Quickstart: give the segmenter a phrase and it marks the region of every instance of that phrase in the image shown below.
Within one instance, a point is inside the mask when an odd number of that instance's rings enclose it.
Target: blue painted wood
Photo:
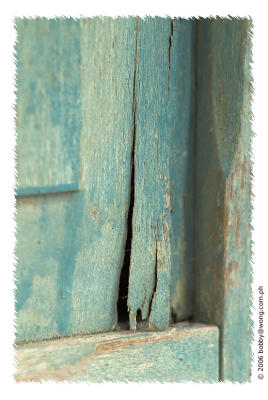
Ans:
[[[193,25],[191,21],[173,20],[169,18],[148,18],[138,21],[137,36],[137,51],[135,93],[136,110],[135,129],[135,198],[133,220],[133,232],[130,273],[128,304],[130,311],[130,327],[135,330],[137,313],[141,309],[142,320],[149,318],[149,325],[162,329],[168,326],[170,315],[170,310],[172,306],[174,316],[179,320],[190,316],[192,312],[192,241],[193,219],[192,215],[193,199],[193,156],[194,112]]]
[[[193,20],[175,19],[172,23],[172,34],[170,38],[170,66],[168,110],[171,134],[169,172],[170,178],[171,213],[171,230],[170,235],[171,257],[170,304],[174,321],[186,320],[193,315],[193,272],[194,236],[194,186],[195,182],[194,173],[194,166],[195,108],[196,104],[195,79],[196,62],[195,57],[195,25]]]
[[[139,308],[144,319],[150,318],[150,324],[158,328],[165,328],[169,321],[170,249],[169,231],[170,227],[170,199],[168,163],[170,136],[167,111],[168,89],[168,52],[170,29],[170,20],[162,18],[149,18],[138,21],[137,46],[137,64],[135,89],[136,113],[135,161],[135,199],[133,217],[133,230],[129,285],[128,304],[130,311],[130,329],[136,329],[136,316]]]
[[[153,332],[147,331],[133,334],[129,330],[83,337],[69,338],[16,346],[17,370],[15,374],[16,381],[44,381],[48,380],[61,381],[79,381],[100,382],[108,381],[163,382],[180,382],[184,381],[203,382],[216,382],[218,378],[218,331],[217,327],[196,324],[192,325],[182,323],[171,327],[164,332]]]
[[[66,192],[75,191],[79,190],[79,185],[77,184],[58,184],[60,185],[48,186],[38,186],[36,187],[32,186],[21,188],[16,190],[16,196],[28,196],[44,194],[59,193]]]
[[[97,19],[76,21],[68,19],[53,20],[39,19],[17,19],[19,34],[16,48],[18,61],[17,82],[18,172],[18,188],[24,196],[17,197],[17,211],[16,282],[17,342],[33,341],[60,336],[96,332],[114,329],[117,324],[117,304],[119,280],[126,237],[126,226],[130,189],[131,157],[133,133],[133,88],[135,41],[135,19]],[[59,164],[52,163],[54,140],[56,131],[60,133],[61,140],[54,149],[59,157],[64,154],[65,167],[61,169]],[[32,92],[26,88],[32,78],[36,88],[35,107],[42,110],[31,114],[25,105],[32,102]],[[51,186],[59,188],[76,188],[78,182],[80,191],[74,192],[51,193]],[[40,177],[34,160],[44,160]],[[30,148],[29,153],[25,153],[26,164],[22,163],[21,150]],[[43,137],[52,141],[51,146],[44,146]],[[47,167],[51,169],[52,182],[47,179]],[[78,167],[79,179],[73,180]],[[72,86],[78,81],[79,92]],[[53,126],[47,134],[48,121]],[[39,131],[32,129],[38,123]],[[41,193],[33,193],[33,187]],[[76,165],[74,158],[81,161]],[[76,169],[70,168],[73,162]],[[80,130],[72,129],[78,125]],[[25,88],[24,76],[27,83]]]
[[[16,150],[17,172],[17,186],[19,191],[24,191],[29,187],[49,187],[59,185],[79,185],[80,177],[80,142],[82,118],[81,109],[81,89],[80,68],[81,62],[80,39],[80,22],[73,19],[52,19],[38,18],[34,20],[23,18],[16,20],[17,38],[16,53],[17,69],[16,84],[17,100],[16,106],[17,118],[17,143]]]
[[[76,334],[109,330],[114,329],[117,325],[117,305],[120,274],[123,262],[127,230],[127,216],[130,198],[131,164],[133,137],[133,88],[136,22],[134,18],[127,19],[95,18],[81,20],[82,30],[81,34],[82,58],[81,72],[82,76],[82,116],[83,120],[81,144],[82,152],[82,180],[84,189],[84,213],[80,231],[83,239],[77,256],[72,287],[72,301],[70,331]]]
[[[17,213],[16,280],[17,342],[33,341],[63,336],[93,333],[115,329],[117,325],[117,310],[118,288],[126,241],[132,165],[132,151],[134,147],[135,189],[128,304],[130,313],[130,328],[136,329],[138,309],[151,328],[165,329],[170,321],[170,313],[175,321],[191,317],[220,326],[220,379],[244,381],[249,379],[251,334],[249,313],[250,299],[250,128],[249,124],[250,72],[250,36],[247,20],[202,20],[196,23],[190,20],[155,18],[82,19],[78,21],[67,19],[50,20],[40,19],[17,19],[18,41],[16,46],[17,62]],[[161,367],[167,373],[176,369],[178,359],[171,359],[177,347],[167,342],[164,347],[151,343],[146,350],[151,358],[155,351],[163,354]],[[143,379],[141,365],[137,372],[129,360],[129,354],[124,350],[115,354],[116,365],[121,358],[129,369],[129,379]],[[191,338],[195,353],[209,350],[204,341]],[[131,342],[131,355],[139,361],[144,349]],[[200,372],[193,363],[183,370],[182,377]],[[69,373],[75,358],[63,347]],[[91,361],[83,377],[94,376]],[[53,374],[63,366],[53,358]],[[111,376],[116,373],[123,379],[125,375],[111,365]],[[150,377],[160,364],[155,363],[147,371]],[[180,340],[177,346],[187,353],[190,343],[185,348]],[[88,352],[87,345],[78,349],[80,355]],[[168,371],[166,353],[172,361]],[[104,362],[101,358],[97,367],[102,368]],[[212,366],[215,371],[215,351]]]
[[[251,295],[251,269],[250,265],[251,251],[251,227],[250,222],[251,210],[250,201],[251,185],[250,170],[251,166],[250,155],[250,141],[251,137],[250,122],[250,45],[250,21],[246,19],[221,19],[216,20],[201,20],[198,24],[198,78],[197,82],[198,100],[197,126],[196,203],[196,258],[195,281],[195,318],[205,322],[214,323],[220,327],[220,379],[243,382],[250,380],[251,349],[250,345],[252,334],[250,315]]]

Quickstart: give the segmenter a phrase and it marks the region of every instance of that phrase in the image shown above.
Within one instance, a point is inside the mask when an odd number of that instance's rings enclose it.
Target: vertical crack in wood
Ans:
[[[168,94],[170,91],[170,79],[171,61],[171,55],[172,41],[174,33],[174,27],[175,19],[173,18],[171,22],[171,32],[169,38],[169,42],[168,59]]]
[[[148,319],[149,319],[151,312],[152,307],[152,303],[156,294],[157,289],[158,275],[158,240],[159,240],[158,236],[158,232],[155,232],[155,264],[154,279],[155,277],[154,285],[154,289],[153,289],[151,298],[149,306]],[[158,228],[158,222],[157,224],[157,230]]]
[[[129,272],[131,256],[132,237],[133,225],[133,212],[135,200],[135,155],[136,133],[136,110],[137,106],[136,101],[136,86],[137,64],[137,49],[138,27],[138,16],[136,22],[136,33],[135,50],[134,63],[133,86],[133,138],[132,143],[131,166],[130,198],[129,203],[128,215],[127,220],[127,235],[125,247],[123,266],[121,271],[119,287],[119,293],[117,306],[118,316],[118,323],[124,324],[128,322],[129,316],[129,309],[127,304],[128,294],[129,276]]]

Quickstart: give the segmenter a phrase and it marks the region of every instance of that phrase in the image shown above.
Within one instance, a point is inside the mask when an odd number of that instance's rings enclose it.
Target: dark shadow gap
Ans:
[[[118,325],[124,328],[129,329],[129,313],[127,301],[128,301],[128,296],[129,274],[131,255],[132,233],[132,227],[133,213],[135,197],[135,155],[136,133],[136,86],[137,64],[137,54],[138,32],[138,26],[139,20],[137,16],[136,21],[136,31],[135,54],[135,59],[133,79],[133,140],[132,144],[131,167],[130,199],[129,206],[127,222],[127,236],[124,253],[124,257],[123,266],[121,271],[119,287],[119,293],[117,306],[118,320]]]
[[[129,315],[127,303],[128,297],[128,292],[129,272],[131,252],[132,230],[132,220],[134,204],[134,167],[132,164],[131,186],[131,190],[129,208],[127,224],[127,237],[126,241],[124,257],[123,266],[121,271],[119,287],[119,294],[117,306],[118,318],[118,325],[122,324],[125,325],[128,321]],[[127,329],[129,328],[127,324]]]

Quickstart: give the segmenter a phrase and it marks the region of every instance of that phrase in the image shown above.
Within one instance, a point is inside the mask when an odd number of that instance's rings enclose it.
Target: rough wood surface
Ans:
[[[66,381],[81,381],[86,380],[90,382],[115,381],[147,381],[174,382],[189,381],[214,382],[218,380],[218,328],[199,324],[180,323],[163,332],[153,332],[147,331],[133,334],[129,331],[125,331],[81,337],[63,339],[16,346],[17,370],[15,375],[16,381],[39,381],[43,380]]]
[[[65,184],[74,185],[79,185],[80,175],[80,139],[82,118],[81,113],[81,90],[80,67],[81,62],[80,39],[80,25],[79,21],[69,19],[51,20],[40,18],[34,20],[17,18],[16,25],[18,35],[16,49],[17,71],[17,102],[16,106],[17,116],[17,145],[16,149],[18,194],[30,194],[28,188],[48,187]]]
[[[250,380],[250,360],[251,354],[250,343],[252,335],[250,316],[251,294],[251,275],[250,260],[251,256],[250,195],[250,140],[251,136],[250,125],[250,71],[249,67],[250,57],[250,21],[245,19],[221,19],[209,21],[201,20],[198,24],[198,79],[197,83],[198,99],[197,130],[197,159],[196,170],[197,174],[196,203],[196,258],[195,281],[195,318],[205,322],[217,324],[220,328],[220,379],[244,382]]]
[[[116,329],[118,289],[125,248],[131,184],[132,152],[134,147],[135,188],[128,305],[130,312],[130,326],[135,329],[139,310],[152,327],[163,329],[168,325],[171,313],[175,321],[191,317],[220,327],[220,378],[241,382],[249,379],[251,327],[249,314],[250,304],[250,140],[249,109],[250,75],[249,71],[250,47],[249,20],[222,19],[193,21],[166,18],[116,18],[93,18],[76,21],[69,19],[17,19],[18,41],[16,46],[17,62],[17,215],[16,277],[17,341],[23,342]],[[135,368],[143,356],[143,347],[135,347],[136,334],[127,333],[129,351],[117,348],[113,355],[117,365],[105,364],[109,357],[96,354],[92,338],[82,347],[83,338],[78,339],[82,365],[75,349],[66,352],[64,339],[54,343],[64,343],[60,357],[67,357],[67,367],[61,370],[52,353],[47,356],[54,366],[37,362],[37,371],[47,371],[48,377],[59,367],[59,378],[77,374],[77,378],[99,380],[90,366],[83,369],[83,360],[93,352],[98,371],[107,366],[111,379],[117,375],[124,380],[124,369],[128,369],[128,379],[143,380],[147,377],[160,380],[207,379],[216,376],[217,367],[206,360],[209,334],[195,340],[195,335],[187,335],[187,345],[182,341],[161,341],[166,333],[139,333],[151,337],[145,348],[153,361],[144,361],[146,376]],[[176,346],[189,357],[189,364],[184,364],[177,375]],[[197,360],[204,360],[205,364],[198,367]],[[167,371],[161,379],[160,369]],[[155,353],[161,361],[156,362]]]
[[[137,18],[96,18],[77,21],[70,19],[49,20],[43,19],[17,19],[18,41],[16,48],[18,65],[17,74],[17,129],[18,133],[17,152],[18,185],[17,192],[17,259],[16,277],[17,341],[38,340],[62,335],[98,332],[115,328],[117,321],[116,307],[120,272],[123,262],[130,194],[132,149],[135,145],[135,195],[129,293],[130,319],[131,327],[135,327],[137,309],[142,309],[143,318],[149,317],[151,326],[162,328],[168,325],[171,306],[176,320],[186,319],[192,312],[191,268],[192,226],[192,206],[193,76],[193,25],[191,21],[156,18],[141,20]]]
[[[128,304],[130,311],[130,327],[135,330],[138,309],[143,319],[149,318],[149,325],[162,329],[168,326],[170,316],[171,306],[177,319],[188,318],[192,311],[192,251],[192,195],[193,175],[192,154],[193,132],[193,87],[194,83],[193,68],[193,24],[189,21],[167,18],[148,18],[137,21],[137,47],[135,85],[135,157],[134,161],[135,175],[135,187],[133,221],[133,232],[130,271]]]
[[[133,128],[133,88],[135,41],[135,19],[104,19],[81,19],[78,23],[68,19],[59,19],[52,22],[45,19],[19,19],[17,23],[19,34],[17,46],[18,62],[18,106],[32,102],[41,107],[39,93],[25,91],[22,79],[26,74],[28,81],[32,74],[36,86],[45,89],[44,98],[48,103],[45,116],[41,115],[41,125],[35,113],[28,116],[36,126],[29,134],[35,147],[34,160],[28,153],[27,166],[37,158],[50,164],[47,148],[43,146],[43,141],[65,133],[66,114],[70,114],[71,126],[80,126],[80,130],[71,129],[72,135],[79,137],[79,188],[79,192],[48,193],[44,196],[42,190],[46,178],[36,182],[32,178],[33,170],[23,169],[31,186],[36,185],[41,195],[30,196],[31,192],[17,199],[17,214],[16,281],[17,341],[21,342],[65,335],[89,333],[110,330],[117,326],[117,303],[120,272],[122,265],[126,234],[126,224],[129,201]],[[55,111],[51,99],[55,94],[52,89],[61,95],[61,86],[70,88],[57,100],[68,108],[57,122],[61,129],[47,132],[46,117],[48,122],[52,120]],[[67,168],[77,149],[64,142],[55,149],[57,153],[66,155]],[[22,128],[26,114],[17,112],[18,149],[28,131]],[[75,92],[68,80],[80,81],[80,92]],[[53,84],[38,75],[39,68],[48,77],[53,76]],[[60,180],[51,183],[70,184],[63,175]],[[80,103],[79,113],[75,114],[77,102]],[[79,59],[80,63],[74,68],[74,60]],[[39,58],[35,53],[41,48]],[[64,37],[64,28],[68,31]],[[18,171],[22,168],[19,162]]]
[[[171,203],[171,231],[170,235],[171,257],[170,303],[173,317],[176,321],[185,320],[192,316],[193,310],[193,260],[194,226],[194,150],[195,112],[195,72],[196,68],[195,51],[195,24],[194,20],[176,19],[172,21],[172,27],[170,39],[169,104],[169,120],[171,135],[169,170]]]

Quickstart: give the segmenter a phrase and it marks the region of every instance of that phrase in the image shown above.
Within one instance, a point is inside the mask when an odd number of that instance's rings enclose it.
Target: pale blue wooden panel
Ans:
[[[44,18],[30,19],[16,19],[16,27],[18,35],[16,49],[17,75],[17,101],[16,105],[17,117],[17,144],[16,148],[17,170],[18,177],[17,181],[18,195],[33,194],[39,191],[46,193],[59,184],[62,190],[64,184],[79,187],[80,175],[80,154],[81,116],[81,90],[80,67],[81,63],[80,44],[80,24],[78,20],[68,19],[49,20]]]
[[[61,52],[72,40],[78,43],[77,47],[71,48],[73,60],[80,58],[79,69],[80,90],[73,104],[65,104],[65,99],[59,98],[59,107],[66,106],[66,114],[71,113],[75,125],[83,121],[79,135],[79,162],[80,191],[64,193],[57,192],[44,195],[41,185],[38,189],[40,193],[22,192],[23,197],[18,197],[16,220],[17,224],[16,273],[17,342],[45,339],[58,336],[98,332],[115,328],[117,323],[117,304],[119,280],[122,265],[126,235],[130,187],[131,157],[133,130],[132,98],[133,88],[135,41],[135,19],[82,19],[77,25],[74,21],[62,19],[51,21],[35,19],[21,22],[21,37],[24,29],[28,32],[31,26],[35,35],[37,24],[40,31],[46,31],[48,24],[54,26],[57,33],[55,42],[56,50],[53,46],[51,51],[60,53],[67,65],[70,59]],[[61,83],[64,87],[72,74],[61,77]],[[80,114],[72,115],[77,103],[81,104]],[[66,44],[60,29],[62,23],[66,32]],[[37,43],[33,41],[33,58],[37,58],[36,53]],[[66,146],[72,160],[74,148]],[[18,69],[18,91],[21,84],[20,69]],[[31,131],[30,142],[35,140],[35,131]],[[29,171],[30,187],[35,187],[33,182]],[[17,122],[20,127],[20,119],[25,117],[19,113]],[[33,123],[38,122],[37,114],[33,114]],[[61,119],[58,123],[61,130],[65,123]],[[26,53],[31,55],[31,40]],[[74,188],[67,182],[63,188]],[[43,152],[43,147],[37,147],[37,151]],[[74,80],[78,71],[73,69]],[[72,129],[72,134],[76,137],[76,131]],[[18,163],[18,172],[22,166]],[[41,123],[46,123],[42,116]],[[40,106],[37,99],[36,107]],[[20,48],[19,41],[16,48]]]
[[[18,342],[44,339],[72,333],[70,327],[70,317],[72,309],[72,292],[74,273],[78,255],[83,239],[81,232],[84,213],[84,191],[77,193],[64,193],[22,197],[17,199],[16,215],[17,229],[17,236],[16,255],[17,259],[16,272],[16,320],[17,326],[16,333]]]
[[[17,381],[39,381],[43,380],[104,382],[102,381],[173,382],[191,381],[196,382],[216,382],[218,378],[218,328],[199,324],[190,325],[181,323],[171,327],[164,332],[150,332],[132,333],[125,331],[81,337],[62,339],[31,344],[19,345],[16,350],[17,366],[15,377]]]
[[[168,65],[169,59],[168,55],[169,39],[171,32],[171,26],[170,19],[158,18],[148,18],[138,21],[137,46],[137,62],[135,97],[136,95],[136,127],[135,150],[135,188],[133,222],[133,231],[128,304],[130,311],[130,327],[135,329],[137,310],[141,310],[143,320],[150,317],[150,323],[159,328],[165,328],[169,321],[169,314],[170,250],[170,200],[169,177],[169,154],[171,134],[168,121]]]
[[[192,267],[193,181],[194,94],[194,77],[193,60],[194,54],[192,21],[174,20],[167,18],[148,18],[138,21],[135,98],[136,105],[135,170],[135,184],[132,245],[128,303],[130,310],[130,326],[135,329],[137,313],[140,309],[143,320],[149,318],[150,325],[164,329],[169,322],[171,306],[176,320],[189,317],[192,312]]]
[[[84,210],[81,232],[83,239],[75,267],[72,291],[71,332],[79,334],[83,332],[95,332],[114,329],[117,324],[117,305],[120,274],[123,262],[127,228],[127,218],[130,196],[131,170],[131,160],[133,137],[133,88],[136,22],[134,18],[125,19],[121,18],[94,18],[81,20],[82,76],[82,116],[83,120],[81,144],[82,150],[82,185],[85,189]]]
[[[193,285],[194,225],[194,188],[195,182],[194,177],[195,149],[194,145],[196,100],[195,83],[196,60],[195,55],[195,24],[194,20],[175,19],[172,28],[172,36],[170,44],[170,64],[169,114],[171,134],[170,170],[171,219],[171,231],[170,235],[171,251],[171,279],[170,284],[171,296],[170,300],[173,318],[177,321],[187,319],[193,315]]]
[[[250,21],[245,19],[221,19],[217,20],[201,20],[198,24],[198,78],[197,82],[198,100],[197,125],[197,154],[196,175],[197,179],[196,198],[196,258],[195,281],[195,319],[217,324],[220,328],[220,379],[243,382],[250,379],[250,362],[251,352],[250,345],[252,334],[250,316],[251,275],[250,260],[251,255],[250,196],[250,170],[251,166],[250,155],[250,67]]]

